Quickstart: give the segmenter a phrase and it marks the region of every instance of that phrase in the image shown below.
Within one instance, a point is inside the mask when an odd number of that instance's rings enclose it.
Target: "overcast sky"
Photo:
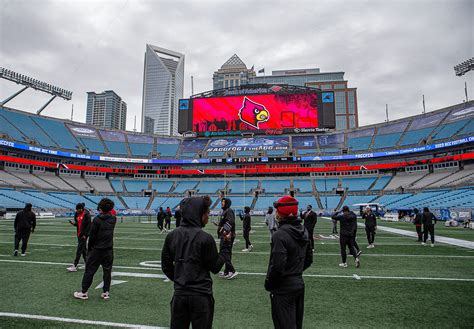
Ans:
[[[385,121],[385,103],[389,104],[390,120],[421,113],[424,93],[428,112],[464,101],[464,82],[468,83],[469,99],[474,98],[474,71],[462,77],[455,77],[453,66],[474,56],[474,0],[404,1],[189,1],[86,1],[0,0],[0,66],[73,91],[73,101],[55,100],[42,114],[68,119],[74,103],[74,121],[85,121],[86,103],[86,91],[100,92],[111,89],[118,93],[128,105],[127,129],[133,129],[135,114],[140,128],[142,100],[144,55],[146,43],[185,53],[185,97],[190,96],[190,76],[194,76],[194,93],[212,90],[212,73],[235,53],[250,67],[265,68],[266,74],[279,69],[321,68],[321,72],[343,71],[350,87],[357,87],[360,126]],[[7,106],[32,112],[40,108],[49,98],[47,94],[27,90]],[[0,98],[6,98],[21,87],[2,79],[0,83]]]

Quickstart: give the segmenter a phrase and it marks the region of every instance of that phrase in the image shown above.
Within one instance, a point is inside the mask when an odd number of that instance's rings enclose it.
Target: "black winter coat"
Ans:
[[[332,215],[332,219],[339,221],[340,221],[340,235],[350,236],[354,236],[356,235],[357,227],[357,217],[354,212],[351,211],[346,214],[342,213],[337,213],[337,212]]]
[[[34,231],[34,230],[36,226],[36,217],[35,213],[31,211],[21,210],[16,215],[14,222],[14,226],[15,232],[22,232],[29,231],[27,232]]]
[[[90,231],[89,236],[89,240],[88,245],[89,249],[93,249],[108,250],[113,249],[113,240],[114,232],[116,221],[116,217],[108,213],[105,214],[101,213],[94,218],[92,222]]]
[[[312,211],[307,211],[301,214],[300,216],[303,221],[304,219],[304,225],[309,232],[313,232],[314,230],[314,228],[317,222],[317,215],[314,211],[310,210]]]
[[[362,218],[365,219],[365,225],[368,227],[373,227],[377,226],[377,223],[375,214],[371,212],[370,214],[364,213],[362,214]]]
[[[244,215],[240,215],[240,217],[243,222],[243,231],[249,232],[251,229],[251,215],[249,214],[242,214]]]
[[[422,217],[423,226],[424,225],[431,225],[436,224],[437,220],[433,213],[429,212],[423,212]]]

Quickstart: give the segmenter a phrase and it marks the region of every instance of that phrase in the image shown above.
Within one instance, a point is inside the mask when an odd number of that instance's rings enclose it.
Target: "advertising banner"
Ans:
[[[199,98],[193,99],[193,131],[199,133],[224,131],[256,131],[303,128],[318,128],[318,110],[317,105],[318,97],[316,93],[308,93],[306,94],[274,95],[276,94],[222,97],[210,98]]]
[[[74,136],[80,138],[89,138],[94,139],[98,138],[97,132],[95,129],[88,127],[78,126],[70,124],[66,124],[69,128]]]
[[[289,137],[256,137],[254,138],[238,138],[222,139],[212,140],[205,150],[209,152],[246,151],[273,150],[287,150],[289,146]]]
[[[294,149],[315,149],[316,147],[316,140],[314,136],[293,136],[292,139],[292,144]]]
[[[104,140],[108,141],[125,142],[125,137],[124,133],[117,131],[111,131],[101,130],[99,131],[101,136]]]
[[[207,144],[208,143],[208,139],[193,139],[191,140],[184,140],[181,145],[181,148],[182,152],[180,153],[196,153],[202,151]]]

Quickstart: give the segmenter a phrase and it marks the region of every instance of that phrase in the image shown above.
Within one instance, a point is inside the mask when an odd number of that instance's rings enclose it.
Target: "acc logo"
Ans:
[[[261,123],[268,122],[270,114],[265,107],[265,106],[252,101],[246,97],[244,97],[243,103],[241,108],[238,114],[241,121],[259,130],[259,124]]]
[[[84,128],[80,128],[74,127],[76,128],[70,128],[74,131],[81,133],[90,133],[88,134],[94,133],[94,131],[90,129]]]

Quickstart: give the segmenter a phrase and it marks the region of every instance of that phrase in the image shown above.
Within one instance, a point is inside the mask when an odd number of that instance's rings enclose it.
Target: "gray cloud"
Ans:
[[[138,127],[140,120],[144,53],[146,42],[186,54],[185,73],[185,96],[190,94],[190,75],[194,76],[195,93],[210,90],[212,86],[212,73],[236,52],[250,68],[254,64],[256,69],[265,67],[267,74],[276,69],[320,67],[323,72],[344,71],[350,86],[358,88],[359,121],[361,125],[384,121],[385,115],[385,104],[389,104],[390,115],[393,119],[421,112],[421,94],[426,96],[427,111],[462,102],[464,95],[464,81],[468,82],[471,98],[474,82],[474,72],[461,78],[454,76],[453,65],[473,56],[473,30],[474,4],[469,0],[414,1],[152,1],[14,1],[0,0],[0,45],[1,65],[14,70],[74,91],[72,102],[55,100],[43,114],[69,119],[71,103],[75,103],[75,120],[85,120],[86,92],[113,89],[129,104],[128,130],[133,128],[133,116],[137,115]],[[30,91],[8,105],[30,111],[37,110],[49,97]],[[19,87],[0,80],[0,97],[4,98]]]

